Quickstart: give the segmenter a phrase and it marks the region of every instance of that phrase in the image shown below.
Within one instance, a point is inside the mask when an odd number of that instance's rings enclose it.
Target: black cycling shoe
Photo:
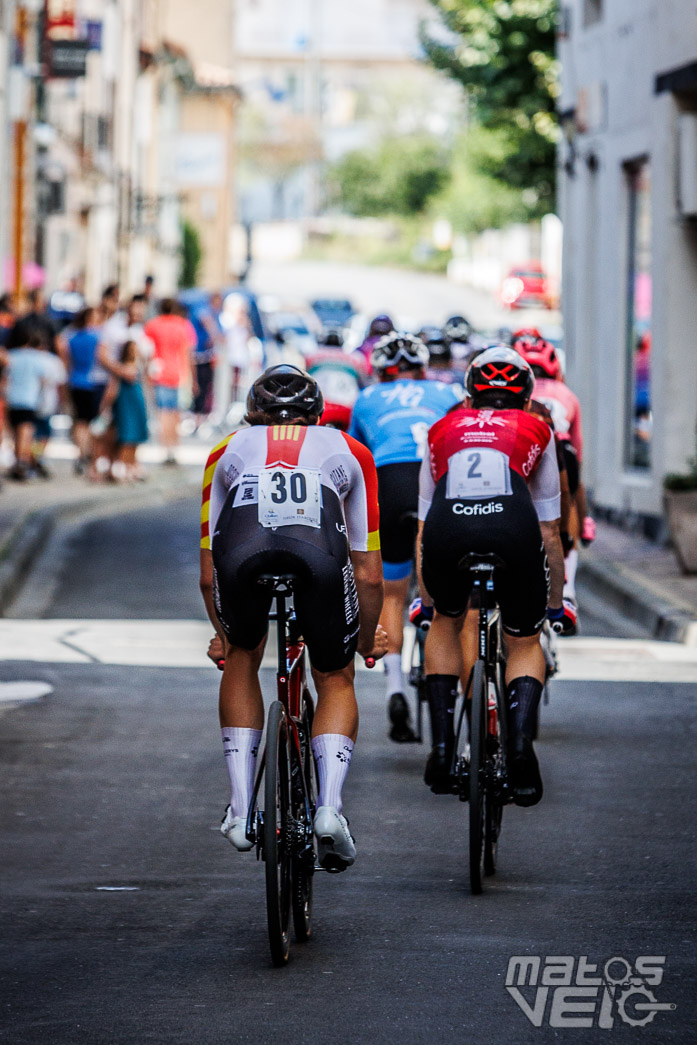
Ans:
[[[531,741],[526,735],[520,735],[515,739],[509,761],[509,775],[514,804],[523,807],[529,807],[538,804],[543,795],[543,785],[540,773],[538,761]]]
[[[458,791],[451,772],[452,753],[446,749],[446,744],[435,744],[432,749],[427,761],[424,774],[424,781],[434,794],[451,794]]]
[[[389,738],[398,743],[410,743],[415,742],[416,738],[409,721],[410,714],[407,702],[403,694],[395,693],[389,698],[388,713],[390,723]]]

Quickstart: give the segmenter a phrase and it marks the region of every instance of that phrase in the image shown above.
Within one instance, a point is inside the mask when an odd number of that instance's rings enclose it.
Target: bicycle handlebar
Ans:
[[[365,660],[365,664],[368,669],[371,669],[375,667],[376,662],[375,658],[371,657],[367,657]]]

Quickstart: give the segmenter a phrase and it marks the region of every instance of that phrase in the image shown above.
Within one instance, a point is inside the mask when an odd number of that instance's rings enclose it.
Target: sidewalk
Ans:
[[[671,550],[657,545],[640,535],[622,530],[599,521],[597,539],[588,550],[582,550],[578,577],[590,592],[626,616],[648,629],[654,638],[697,646],[697,575],[683,575]]]
[[[33,563],[43,550],[57,524],[87,521],[100,515],[129,511],[167,500],[199,497],[203,464],[198,459],[205,461],[206,449],[184,447],[180,458],[187,463],[174,468],[147,466],[147,481],[130,484],[90,483],[74,474],[71,461],[60,453],[47,459],[53,475],[51,479],[19,483],[7,479],[0,491],[0,617],[4,616],[6,608],[19,591]]]

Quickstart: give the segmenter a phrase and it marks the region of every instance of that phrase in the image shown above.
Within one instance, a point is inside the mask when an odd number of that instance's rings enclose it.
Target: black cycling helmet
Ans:
[[[403,333],[392,332],[378,341],[373,348],[371,355],[371,366],[376,373],[392,375],[397,374],[400,370],[421,369],[427,366],[429,361],[429,353],[427,347],[419,338]]]
[[[466,343],[473,332],[473,328],[471,324],[465,317],[459,315],[455,315],[448,318],[444,325],[443,331],[446,337],[451,341]]]
[[[368,331],[367,337],[384,336],[391,333],[394,329],[394,325],[390,317],[384,313],[375,317],[371,322]]]
[[[344,341],[341,331],[332,328],[324,330],[320,335],[318,339],[318,343],[329,348],[342,348]]]
[[[523,408],[531,397],[534,385],[534,377],[531,367],[517,352],[505,345],[497,345],[486,349],[477,355],[470,365],[465,378],[466,389],[475,406],[488,405],[501,409],[509,407]]]
[[[280,421],[303,417],[310,419],[319,419],[324,409],[323,396],[318,384],[309,374],[297,367],[287,364],[281,364],[270,367],[258,377],[251,387],[247,398],[247,414],[258,412],[269,414]]]
[[[449,341],[441,328],[434,326],[425,326],[420,330],[418,335],[428,349],[430,360],[433,363],[449,363],[452,359],[452,354]]]

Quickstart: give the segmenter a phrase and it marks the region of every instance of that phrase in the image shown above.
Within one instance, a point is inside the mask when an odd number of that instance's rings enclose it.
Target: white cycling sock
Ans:
[[[386,678],[386,695],[388,700],[395,693],[405,693],[405,684],[402,672],[402,658],[401,653],[388,653],[383,658],[385,678]]]
[[[319,783],[318,806],[334,806],[340,813],[342,808],[341,792],[350,765],[354,745],[352,740],[346,736],[338,734],[320,734],[312,738],[312,748],[317,768]]]
[[[233,816],[246,816],[253,789],[256,764],[262,732],[258,729],[230,727],[222,727],[221,731],[225,757],[231,785],[230,807]]]
[[[576,600],[576,575],[578,564],[578,552],[575,547],[568,554],[565,561],[565,575],[564,596]]]

